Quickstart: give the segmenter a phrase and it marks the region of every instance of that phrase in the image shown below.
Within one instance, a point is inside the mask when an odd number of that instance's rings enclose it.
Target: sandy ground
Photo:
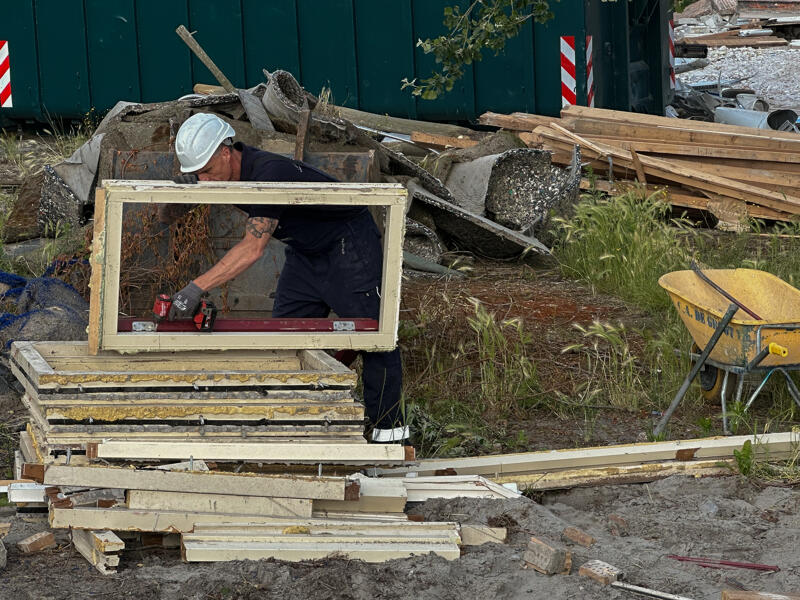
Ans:
[[[21,556],[13,544],[20,538],[45,527],[44,523],[26,523],[14,516],[12,532],[6,539],[9,566],[0,573],[2,598],[31,599],[92,598],[182,599],[269,598],[313,600],[325,598],[367,599],[562,598],[600,599],[631,598],[630,594],[600,586],[577,575],[577,567],[588,559],[600,559],[622,568],[631,583],[699,600],[718,599],[731,578],[748,589],[780,593],[800,591],[800,553],[796,547],[800,529],[800,489],[764,487],[736,476],[700,480],[676,476],[653,484],[580,489],[544,495],[538,503],[526,498],[515,500],[431,500],[409,511],[431,520],[448,520],[508,526],[510,534],[508,543],[466,548],[460,559],[450,562],[435,556],[423,556],[374,565],[339,558],[297,564],[271,561],[194,564],[181,564],[176,551],[132,551],[124,553],[119,574],[100,576],[73,550],[63,534],[59,548],[31,556]],[[522,567],[522,555],[530,535],[557,537],[566,525],[579,526],[598,540],[589,550],[572,544],[573,574],[546,576]],[[768,573],[740,569],[716,570],[683,563],[667,558],[670,553],[776,565],[781,571]],[[628,524],[628,532],[611,531],[608,517],[615,513]]]

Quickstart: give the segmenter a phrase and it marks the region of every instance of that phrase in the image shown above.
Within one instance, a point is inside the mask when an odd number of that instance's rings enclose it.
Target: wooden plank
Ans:
[[[191,457],[205,460],[238,461],[243,460],[270,463],[286,462],[292,464],[316,463],[337,464],[387,464],[407,461],[407,447],[401,445],[383,444],[331,444],[327,443],[309,444],[262,444],[227,442],[186,443],[176,442],[139,442],[109,441],[96,444],[96,453],[90,458],[111,459],[154,460],[182,460]]]
[[[295,139],[294,160],[299,161],[303,161],[305,158],[306,148],[308,140],[308,131],[311,114],[311,110],[305,109],[300,112],[299,120],[297,126]]]
[[[215,420],[236,421],[309,421],[313,422],[326,421],[334,422],[363,420],[364,406],[357,402],[328,404],[321,403],[277,405],[241,405],[237,403],[220,403],[216,405],[194,406],[152,405],[120,406],[115,403],[103,404],[81,407],[57,407],[47,408],[45,412],[47,420],[85,421],[89,419],[106,422],[115,422],[127,420],[143,421],[187,420],[202,420],[211,422]]]
[[[13,483],[9,485],[6,492],[9,502],[17,503],[46,502],[47,500],[45,493],[45,485],[34,482],[32,483]]]
[[[317,371],[341,374],[351,374],[353,371],[324,351],[303,349],[299,351],[298,356],[301,362],[301,369],[311,371]]]
[[[716,208],[712,200],[706,196],[701,196],[679,191],[684,188],[677,188],[667,185],[651,184],[643,187],[647,195],[662,192],[665,200],[674,206],[704,210],[708,210],[716,215]],[[597,180],[593,183],[584,178],[581,182],[581,189],[596,189],[612,194],[622,194],[636,189],[636,183],[625,180],[617,180],[613,183],[603,180]],[[775,220],[791,220],[792,214],[746,203],[736,199],[728,199],[738,204],[740,208],[746,211],[746,215],[753,218],[759,218]]]
[[[314,510],[320,512],[363,512],[370,513],[393,512],[403,512],[407,501],[407,494],[404,480],[388,478],[365,477],[361,476],[357,478],[360,489],[358,500],[344,501],[314,500]]]
[[[367,544],[351,543],[326,543],[317,541],[303,544],[270,543],[251,543],[199,542],[183,541],[183,551],[185,560],[189,562],[210,562],[240,560],[257,560],[271,558],[292,562],[323,559],[333,555],[370,562],[384,562],[389,560],[427,554],[432,552],[448,560],[454,560],[460,557],[460,550],[456,544],[398,543],[371,543]]]
[[[106,192],[98,186],[95,193],[92,249],[89,258],[89,263],[91,267],[91,273],[89,286],[90,290],[89,323],[88,330],[88,354],[93,355],[99,351],[101,344],[101,337],[103,329],[103,316],[101,308],[105,302],[104,293],[106,250],[105,246],[106,202]]]
[[[155,510],[164,510],[186,512],[219,513],[228,514],[246,514],[268,516],[303,517],[310,518],[312,514],[312,499],[274,498],[255,496],[240,496],[228,494],[193,493],[162,491],[128,490],[126,505],[130,509]]]
[[[672,164],[669,161],[641,155],[640,159],[645,172],[654,175],[695,188],[751,202],[774,209],[796,214],[800,209],[800,198],[766,190],[737,181]],[[629,151],[601,144],[596,144],[616,161],[620,161],[627,166],[632,166],[632,158]],[[537,128],[535,133],[558,145],[566,142],[557,132],[544,128]],[[589,148],[585,148],[587,154],[593,151]]]
[[[89,531],[77,529],[73,529],[70,533],[73,544],[76,550],[102,574],[115,573],[120,559],[118,552],[124,548],[124,542],[111,531]]]
[[[256,527],[262,525],[281,524],[281,531],[288,526],[303,525],[305,521],[292,520],[288,525],[285,517],[278,517],[255,515],[227,515],[216,513],[204,513],[157,510],[130,510],[126,508],[92,508],[88,507],[64,508],[50,507],[50,526],[55,529],[64,528],[95,530],[101,528],[116,531],[131,531],[177,533],[191,532],[203,523],[214,524],[215,528],[239,524],[248,531],[256,531]],[[395,524],[400,521],[393,518]]]
[[[433,531],[448,536],[459,530],[459,524],[454,522],[417,522],[397,518],[388,519],[382,514],[369,515],[365,514],[354,518],[341,519],[335,518],[289,519],[276,519],[255,523],[198,523],[193,532],[199,536],[212,535],[225,535],[245,537],[249,534],[264,535],[286,533],[289,527],[291,531],[319,535],[348,533],[353,534],[365,533],[387,535],[432,535]]]
[[[721,133],[741,134],[780,140],[798,141],[798,134],[791,132],[783,132],[772,130],[764,130],[748,127],[699,121],[688,121],[641,113],[636,113],[578,106],[567,106],[562,109],[561,114],[562,118],[583,118],[598,121],[606,121],[631,124],[641,124],[651,126],[662,126],[670,128],[690,126],[694,130],[710,131]]]
[[[721,600],[800,600],[800,595],[792,594],[786,594],[762,592],[733,590],[723,590],[721,593]]]
[[[769,454],[771,460],[790,456],[800,441],[800,431],[758,435],[724,436],[663,442],[653,442],[575,449],[568,449],[462,458],[420,460],[415,467],[399,467],[388,469],[377,469],[377,475],[403,476],[411,470],[421,475],[433,475],[438,471],[452,469],[460,475],[477,474],[488,477],[497,482],[500,476],[516,473],[544,473],[575,468],[612,467],[619,465],[645,466],[640,463],[675,460],[678,450],[697,449],[694,455],[696,460],[719,459],[733,459],[733,450],[739,450],[746,441],[750,441],[755,455]]]
[[[208,404],[214,405],[223,402],[233,402],[244,405],[296,404],[317,402],[330,403],[352,403],[354,398],[351,390],[345,389],[305,390],[233,390],[215,391],[206,391],[189,392],[185,391],[121,391],[117,392],[99,391],[88,391],[81,393],[46,393],[31,395],[40,407],[75,406],[112,403],[119,405],[189,405],[201,407]]]
[[[222,530],[214,533],[205,531],[183,534],[182,540],[195,542],[260,543],[270,543],[299,544],[325,542],[345,544],[354,543],[364,544],[383,543],[400,543],[407,542],[437,544],[458,544],[462,542],[456,526],[445,529],[423,529],[400,528],[396,531],[387,531],[385,527],[372,529],[368,527],[357,530],[343,530],[313,531],[306,527],[289,525],[282,530],[269,533],[261,531],[257,533],[253,531],[234,533]]]
[[[795,152],[800,151],[800,135],[795,135],[795,139],[772,138],[758,133],[729,132],[696,128],[693,121],[678,119],[670,119],[668,124],[653,124],[631,123],[619,121],[601,121],[585,118],[571,118],[566,120],[565,126],[576,133],[605,137],[612,137],[640,141],[696,144],[710,146],[733,147],[774,151]],[[750,131],[763,131],[744,128]]]
[[[462,546],[472,546],[481,545],[485,543],[505,543],[507,538],[507,529],[480,525],[468,524],[462,524],[459,529],[460,533]]]
[[[479,117],[478,122],[483,125],[495,126],[514,131],[533,131],[537,126],[542,125],[548,126],[554,123],[558,123],[561,120],[557,117],[542,116],[522,113],[515,113],[511,115],[486,112]]]
[[[444,136],[415,131],[410,134],[410,141],[423,145],[437,149],[458,148],[463,149],[473,147],[479,144],[479,141],[468,137],[460,137]]]
[[[686,156],[764,161],[769,162],[800,164],[800,156],[792,152],[776,151],[729,146],[704,145],[693,143],[672,143],[625,138],[593,135],[586,137],[582,146],[591,149],[600,156],[604,154],[597,144],[603,144],[627,150],[634,150],[641,153],[656,154],[669,156],[673,155],[681,157]]]
[[[263,475],[250,473],[232,474],[217,472],[180,472],[134,469],[118,467],[77,467],[61,465],[49,465],[45,471],[44,482],[49,485],[83,485],[89,487],[98,487],[202,493],[215,493],[273,497],[341,500],[357,498],[357,486],[343,477],[320,477],[281,475]]]

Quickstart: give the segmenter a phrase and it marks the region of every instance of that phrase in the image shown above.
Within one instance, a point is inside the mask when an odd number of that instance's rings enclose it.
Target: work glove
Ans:
[[[189,284],[174,295],[168,315],[168,321],[172,321],[179,319],[192,318],[194,315],[199,305],[201,297],[204,291],[191,281]]]
[[[194,184],[198,183],[198,178],[196,174],[190,173],[184,173],[177,176],[173,179],[173,182],[179,184]]]

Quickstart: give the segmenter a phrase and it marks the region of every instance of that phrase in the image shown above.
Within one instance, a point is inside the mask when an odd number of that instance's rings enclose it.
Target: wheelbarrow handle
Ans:
[[[695,377],[705,363],[708,357],[737,311],[739,307],[736,303],[732,303],[718,324],[712,336],[697,361],[694,365],[684,381],[666,412],[663,415],[653,432],[654,437],[661,435],[678,405],[685,395]]]
[[[746,313],[753,318],[760,321],[763,320],[760,316],[748,308],[710,279],[700,268],[693,259],[691,263],[691,268],[700,278],[728,300],[734,303]]]
[[[789,355],[788,349],[776,343],[771,342],[760,351],[746,367],[747,372],[758,366],[763,359],[770,354],[774,354],[784,358]]]

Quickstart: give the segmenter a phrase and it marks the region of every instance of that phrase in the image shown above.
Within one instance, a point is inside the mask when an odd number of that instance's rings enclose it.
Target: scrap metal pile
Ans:
[[[800,177],[800,135],[791,133],[574,106],[563,109],[561,119],[516,113],[511,115],[483,114],[480,122],[514,130],[529,146],[550,151],[556,164],[566,164],[574,146],[579,145],[586,162],[602,179],[593,183],[586,179],[581,183],[585,189],[594,185],[602,191],[623,192],[633,184],[643,186],[649,194],[663,190],[666,199],[674,206],[711,212],[725,226],[736,229],[748,218],[784,221],[792,221],[800,212],[800,194],[796,192]]]

